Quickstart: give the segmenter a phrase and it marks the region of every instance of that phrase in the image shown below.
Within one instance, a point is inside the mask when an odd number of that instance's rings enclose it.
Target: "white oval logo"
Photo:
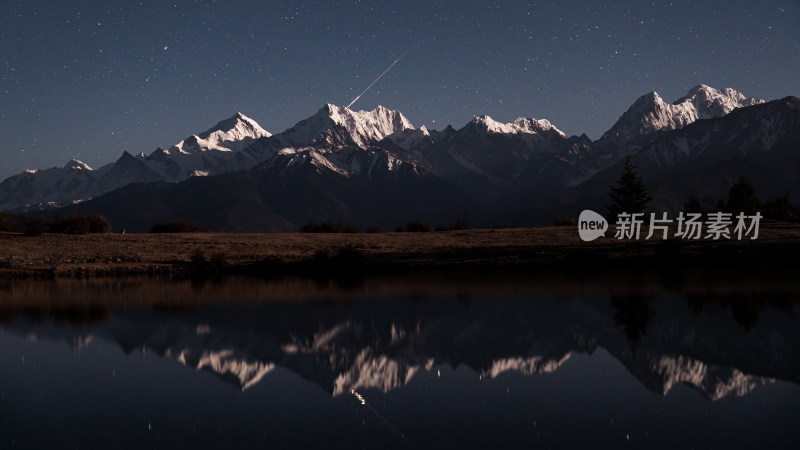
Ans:
[[[580,237],[584,242],[592,241],[600,237],[605,237],[605,233],[608,228],[608,223],[604,217],[597,213],[591,210],[584,210],[579,214],[578,225],[578,229]]]

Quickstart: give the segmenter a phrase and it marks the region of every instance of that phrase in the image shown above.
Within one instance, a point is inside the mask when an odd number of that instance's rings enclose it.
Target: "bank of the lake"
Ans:
[[[573,267],[591,268],[624,266],[661,268],[716,265],[759,266],[771,265],[785,267],[799,264],[796,256],[800,250],[800,225],[774,222],[761,223],[758,239],[693,240],[645,238],[648,231],[644,228],[639,240],[615,240],[613,225],[605,237],[589,242],[581,241],[575,226],[451,231],[420,233],[325,234],[297,233],[271,234],[244,234],[222,233],[67,235],[49,234],[38,236],[0,234],[0,279],[28,278],[119,276],[133,276],[208,277],[233,274],[256,275],[298,274],[315,276],[325,272],[334,276],[350,272],[379,272],[479,269],[483,270]]]

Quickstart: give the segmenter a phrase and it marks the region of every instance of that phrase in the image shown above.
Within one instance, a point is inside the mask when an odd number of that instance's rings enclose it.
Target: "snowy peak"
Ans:
[[[240,113],[237,113],[231,117],[218,123],[213,127],[198,135],[194,134],[161,153],[170,154],[192,154],[212,150],[228,152],[241,150],[259,138],[272,136],[255,121]]]
[[[745,97],[742,93],[729,88],[718,90],[703,84],[691,88],[686,96],[682,97],[671,104],[666,102],[654,91],[639,97],[620,118],[611,129],[602,136],[600,140],[613,147],[628,147],[633,142],[652,135],[657,132],[680,129],[700,119],[722,117],[737,108],[763,103],[763,100]]]
[[[365,148],[371,143],[377,142],[397,132],[414,129],[410,122],[398,111],[390,110],[382,106],[378,106],[371,111],[353,111],[347,108],[330,104],[326,104],[314,115],[298,123],[291,128],[276,136],[283,147],[305,147],[332,128],[339,126],[346,130],[353,142],[361,148]]]
[[[331,104],[326,105],[330,118],[337,124],[345,127],[359,145],[363,147],[370,141],[378,142],[388,136],[401,131],[414,129],[413,125],[398,111],[391,110],[379,105],[371,111],[352,111],[345,107],[338,107]]]
[[[567,137],[550,122],[544,119],[538,119],[518,117],[513,123],[503,123],[493,120],[489,115],[484,115],[474,118],[471,124],[488,133],[493,133],[514,135],[523,134],[538,134],[554,132],[564,137]]]
[[[753,98],[749,98],[740,92],[730,88],[719,90],[703,84],[700,84],[690,89],[686,96],[680,98],[672,104],[677,105],[689,102],[697,112],[698,119],[704,119],[722,117],[737,108],[764,103],[764,100]]]
[[[241,113],[239,111],[231,117],[225,120],[221,121],[216,125],[198,136],[203,139],[208,139],[213,135],[219,136],[224,135],[229,138],[238,139],[242,139],[247,137],[258,138],[271,136],[271,134],[262,128],[257,122]]]
[[[63,170],[75,170],[92,171],[92,168],[86,164],[80,161],[73,158],[63,167]]]
[[[545,119],[537,119],[520,117],[514,120],[512,125],[520,130],[520,132],[526,133],[536,134],[554,131],[565,138],[567,136],[549,121]]]

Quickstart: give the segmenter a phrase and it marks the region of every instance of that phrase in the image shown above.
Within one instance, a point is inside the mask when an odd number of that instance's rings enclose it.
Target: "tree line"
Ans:
[[[35,217],[20,216],[5,212],[0,212],[0,232],[19,233],[27,235],[39,235],[44,233],[77,234],[109,233],[111,229],[111,225],[108,219],[101,215],[72,215],[65,217],[56,216],[46,219]]]
[[[753,214],[760,212],[764,218],[794,222],[800,221],[800,208],[791,203],[789,192],[762,202],[756,195],[756,189],[753,183],[741,176],[730,187],[726,200],[715,200],[708,197],[699,198],[695,195],[690,195],[683,205],[683,213],[698,213],[723,212]],[[611,186],[609,196],[611,203],[608,208],[608,212],[613,221],[621,212],[632,213],[643,213],[652,199],[648,189],[643,180],[636,172],[628,156],[616,186]]]

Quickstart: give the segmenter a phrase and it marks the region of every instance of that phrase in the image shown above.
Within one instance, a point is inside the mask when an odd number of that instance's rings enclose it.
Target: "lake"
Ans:
[[[618,269],[590,274],[537,273],[428,273],[338,280],[301,278],[192,280],[119,279],[0,282],[0,448],[559,448],[796,448],[800,434],[800,283],[790,271],[752,270],[657,272]]]

